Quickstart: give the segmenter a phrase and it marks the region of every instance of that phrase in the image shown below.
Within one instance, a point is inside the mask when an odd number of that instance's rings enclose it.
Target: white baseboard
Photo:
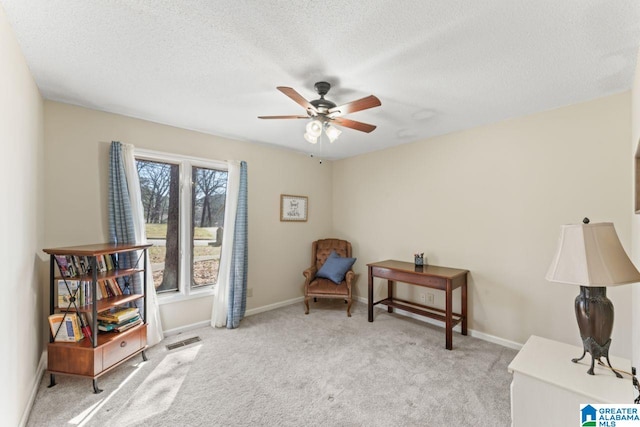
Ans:
[[[302,302],[304,300],[304,296],[260,307],[248,310],[245,313],[245,317],[272,310],[286,306]],[[176,335],[195,329],[211,325],[210,319],[205,321],[199,322],[191,324],[168,330],[163,330],[163,334],[164,338]]]
[[[474,330],[468,329],[468,333],[473,337],[497,344],[505,347],[513,349],[518,351],[522,349],[523,345],[514,341],[508,340],[495,336]]]
[[[523,344],[508,340],[468,328],[467,331],[468,335],[486,341],[519,351],[522,348]],[[415,314],[404,310],[395,308],[394,313],[406,316],[444,329],[444,325],[443,322],[433,319]],[[363,297],[354,297],[360,302],[368,305],[368,299]],[[461,333],[461,325],[457,325],[452,329],[456,332]],[[378,306],[387,308],[385,304],[379,304]]]
[[[36,397],[39,387],[40,382],[46,370],[47,352],[45,349],[41,355],[41,356],[34,379],[31,386],[31,391],[28,402],[24,410],[20,421],[18,426],[22,427],[26,426],[28,419]]]
[[[259,307],[246,311],[245,316],[249,316],[268,311],[294,304],[303,302],[305,297],[298,297],[296,298],[264,306]]]

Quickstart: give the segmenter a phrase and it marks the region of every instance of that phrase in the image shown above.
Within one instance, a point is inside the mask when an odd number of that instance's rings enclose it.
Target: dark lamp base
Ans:
[[[608,340],[604,346],[600,346],[592,337],[588,337],[587,339],[583,341],[583,355],[579,358],[573,358],[571,362],[577,363],[584,358],[587,352],[592,355],[590,369],[586,372],[591,375],[594,375],[594,363],[596,359],[601,363],[600,357],[605,357],[607,363],[609,367],[615,374],[617,378],[622,378],[622,375],[613,368],[609,360],[608,354],[611,341],[611,339]]]
[[[594,376],[594,363],[596,359],[601,363],[601,357],[605,358],[608,365],[618,378],[622,378],[622,375],[611,366],[608,355],[611,342],[610,338],[613,327],[614,311],[612,302],[606,297],[606,287],[592,287],[580,286],[580,293],[575,300],[575,311],[582,341],[583,341],[583,353],[581,357],[572,359],[572,362],[576,363],[584,358],[587,352],[591,355],[591,363],[590,368],[587,373]]]

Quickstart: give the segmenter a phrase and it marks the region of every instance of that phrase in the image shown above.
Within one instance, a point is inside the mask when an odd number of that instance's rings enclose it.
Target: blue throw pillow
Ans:
[[[325,278],[330,280],[339,285],[343,281],[346,274],[355,262],[357,258],[351,258],[341,257],[333,250],[327,259],[316,275],[318,277]]]

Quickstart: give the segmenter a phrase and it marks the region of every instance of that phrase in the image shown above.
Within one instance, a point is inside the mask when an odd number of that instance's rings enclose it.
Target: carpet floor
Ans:
[[[351,319],[347,317],[344,302],[323,300],[312,304],[309,316],[304,314],[302,303],[247,317],[236,330],[201,328],[169,338],[147,351],[148,362],[136,357],[98,380],[104,392],[95,395],[89,379],[58,375],[56,387],[48,388],[49,374],[43,376],[28,422],[28,426],[273,426],[510,426],[509,365],[517,351],[454,332],[453,351],[444,350],[444,329],[376,308],[374,323],[367,322],[367,304],[354,303]],[[201,337],[201,341],[169,351],[165,346],[195,336]]]

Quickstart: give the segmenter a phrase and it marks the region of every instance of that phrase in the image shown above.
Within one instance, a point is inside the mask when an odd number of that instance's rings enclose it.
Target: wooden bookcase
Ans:
[[[95,244],[91,245],[44,249],[44,252],[50,255],[50,314],[59,313],[83,312],[88,314],[91,321],[90,328],[92,333],[90,338],[86,337],[76,342],[57,342],[51,332],[48,347],[48,370],[50,374],[50,387],[55,386],[55,374],[82,376],[92,378],[95,393],[101,392],[97,385],[97,378],[140,353],[145,361],[147,323],[146,318],[147,301],[145,291],[147,276],[147,250],[152,244],[127,245],[119,244]],[[90,282],[90,292],[92,296],[98,295],[97,288],[100,280],[115,278],[127,278],[139,273],[143,274],[143,294],[132,294],[124,290],[123,295],[112,296],[93,301],[82,306],[77,299],[71,307],[58,307],[57,288],[58,280],[74,280]],[[98,330],[98,313],[141,300],[143,309],[141,315],[142,323],[122,332],[103,332]],[[89,262],[90,273],[67,277],[56,275],[57,256],[70,256],[85,257]],[[98,266],[98,257],[116,254],[135,253],[133,268],[116,268],[100,272]]]

